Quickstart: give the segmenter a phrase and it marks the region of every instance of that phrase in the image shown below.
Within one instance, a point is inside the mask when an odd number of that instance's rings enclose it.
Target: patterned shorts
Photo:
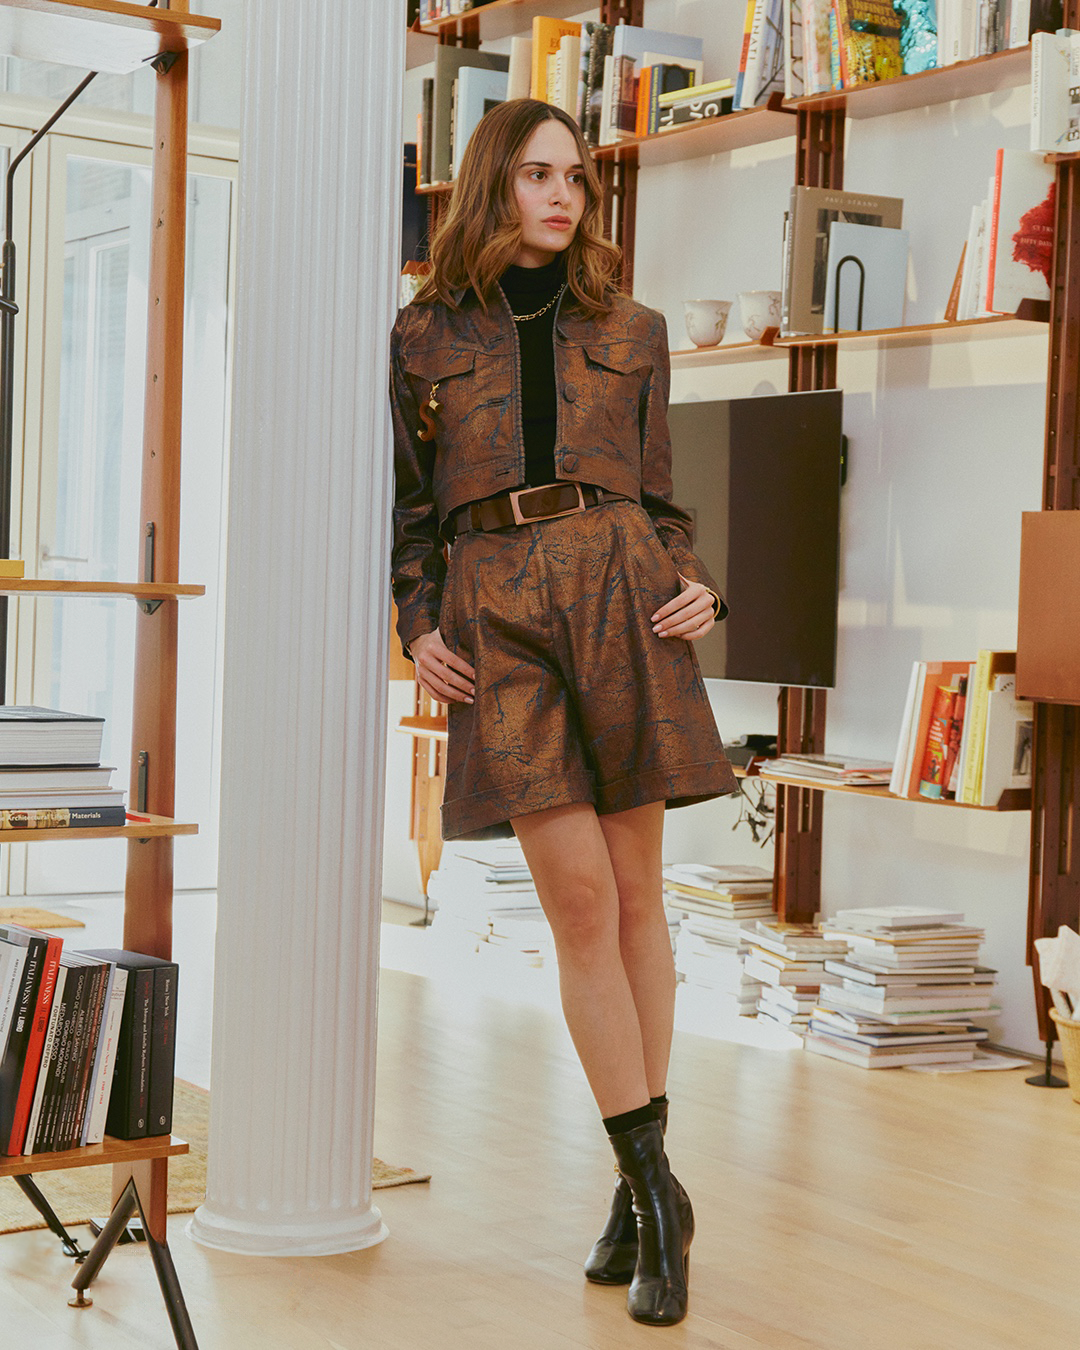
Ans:
[[[645,510],[635,502],[617,499],[569,516],[492,531],[461,534],[452,544],[440,614],[440,633],[448,646],[475,666],[475,703],[451,702],[442,826],[443,839],[510,836],[509,818],[575,802],[592,802],[601,815],[664,799],[670,808],[736,791],[691,642],[654,634],[651,615],[681,590],[678,575]]]

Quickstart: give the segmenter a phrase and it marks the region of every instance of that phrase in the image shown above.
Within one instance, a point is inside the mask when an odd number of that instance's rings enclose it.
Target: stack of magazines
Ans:
[[[763,764],[759,771],[762,778],[797,778],[813,785],[887,786],[893,769],[891,761],[822,754],[785,754]]]

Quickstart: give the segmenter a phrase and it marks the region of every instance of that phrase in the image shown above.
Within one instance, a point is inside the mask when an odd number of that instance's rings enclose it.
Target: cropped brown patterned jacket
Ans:
[[[391,396],[395,458],[395,495],[392,573],[402,647],[438,626],[445,565],[443,542],[451,536],[446,518],[461,505],[522,485],[526,474],[522,424],[520,353],[511,311],[500,290],[486,312],[471,289],[462,296],[457,312],[442,303],[411,303],[400,312],[391,336]],[[682,575],[717,591],[716,583],[692,551],[692,519],[671,501],[671,447],[667,418],[670,373],[666,325],[663,315],[620,294],[608,316],[594,320],[578,314],[568,291],[558,305],[554,328],[557,417],[555,460],[557,478],[588,483],[635,499],[646,509],[663,544]],[[420,410],[437,384],[434,440],[420,440]]]

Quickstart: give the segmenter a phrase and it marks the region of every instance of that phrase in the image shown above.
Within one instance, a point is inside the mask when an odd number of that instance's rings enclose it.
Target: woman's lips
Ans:
[[[571,223],[568,218],[558,216],[545,219],[542,223],[549,227],[554,229],[563,230],[570,228]]]

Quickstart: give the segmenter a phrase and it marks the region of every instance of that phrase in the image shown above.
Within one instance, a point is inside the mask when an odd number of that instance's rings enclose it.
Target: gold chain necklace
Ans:
[[[513,314],[511,316],[514,321],[519,323],[535,319],[540,317],[552,308],[562,294],[565,287],[561,286],[554,295],[544,307],[534,313],[521,315]]]

